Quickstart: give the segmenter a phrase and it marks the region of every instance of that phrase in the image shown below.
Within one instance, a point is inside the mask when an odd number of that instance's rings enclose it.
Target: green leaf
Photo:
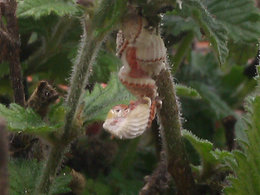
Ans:
[[[87,92],[84,96],[83,99],[85,106],[83,113],[83,119],[84,123],[87,123],[95,121],[103,121],[105,118],[109,110],[114,106],[118,104],[129,104],[129,101],[135,99],[124,87],[119,81],[117,76],[116,74],[112,74],[110,80],[108,84],[105,88],[103,88],[98,84],[96,84],[92,93]]]
[[[247,107],[246,105],[247,113],[244,118],[247,130],[246,132],[248,140],[244,148],[243,146],[243,151],[233,151],[236,163],[230,163],[231,167],[232,167],[236,177],[230,177],[229,180],[232,185],[225,189],[225,194],[231,195],[235,194],[240,195],[249,194],[256,195],[260,193],[260,154],[259,150],[260,146],[260,119],[259,121],[260,113],[260,95],[250,96],[247,99]],[[259,94],[259,88],[256,92],[256,94]]]
[[[189,141],[199,154],[201,158],[202,162],[202,166],[207,166],[215,163],[216,159],[211,153],[211,152],[213,149],[213,144],[207,140],[204,140],[199,138],[193,134],[189,131],[185,130],[182,130],[182,134],[185,139],[189,140]]]
[[[260,16],[259,9],[255,5],[255,1],[253,0],[204,0],[210,13],[214,15],[218,21],[219,21],[227,27],[228,36],[232,38],[236,42],[256,42],[260,36]]]
[[[177,96],[186,97],[192,98],[195,99],[201,99],[201,97],[197,90],[193,89],[194,88],[189,87],[179,84],[177,84],[176,87],[176,92]]]
[[[75,5],[71,0],[66,1],[64,0],[25,0],[23,1],[19,1],[18,3],[17,16],[20,17],[32,17],[36,19],[38,19],[42,17],[43,16],[47,16],[53,13],[54,14],[59,15],[57,16],[71,15],[75,14],[77,11],[77,9]]]
[[[191,85],[194,88],[199,92],[203,99],[207,100],[206,101],[209,105],[216,115],[217,119],[221,119],[229,115],[232,115],[233,113],[233,112],[226,102],[221,99],[215,91],[214,93],[214,88],[211,88],[211,87],[200,82],[192,82]]]
[[[42,168],[43,168],[43,163],[40,163],[35,160],[13,159],[12,158],[9,162],[10,184],[10,194],[15,195],[28,194],[32,194],[40,176]],[[50,194],[54,195],[60,193],[64,193],[69,192],[71,191],[68,185],[71,180],[71,176],[62,170],[60,174],[54,182],[51,189],[51,193]]]
[[[12,159],[9,163],[10,183],[10,194],[15,195],[28,194],[32,194],[34,190],[34,188],[38,178],[39,178],[41,169],[42,169],[42,165],[35,160],[25,160],[21,159],[15,160]]]
[[[8,108],[1,104],[0,105],[0,116],[1,116],[7,121],[9,130],[11,131],[22,132],[40,134],[46,133],[54,131],[57,127],[55,126],[50,126],[43,121],[42,120],[39,115],[36,114],[32,109],[28,108],[26,109],[14,103],[9,105],[11,106]]]
[[[215,149],[213,148],[213,144],[207,140],[200,139],[189,131],[185,130],[182,130],[182,133],[183,137],[187,139],[192,145],[196,150],[200,156],[201,160],[201,165],[197,166],[192,165],[192,169],[194,170],[196,174],[202,178],[200,179],[206,179],[212,176],[214,177],[215,172],[219,172],[223,171],[230,170],[230,164],[234,164],[234,159],[233,154],[227,151],[223,150]]]
[[[50,110],[48,113],[48,119],[49,123],[56,126],[57,127],[62,127],[64,124],[66,112],[69,110],[67,109],[69,108],[65,107],[64,100],[61,98],[59,103],[51,105]]]
[[[217,20],[213,17],[212,13],[209,12],[203,3],[198,0],[187,0],[183,3],[187,3],[188,7],[189,5],[193,11],[193,16],[194,20],[198,23],[205,33],[218,57],[219,63],[223,65],[228,55],[227,40],[228,42],[227,32],[225,26],[223,25]]]
[[[72,179],[72,177],[67,170],[63,170],[59,175],[59,176],[56,177],[52,185],[51,184],[50,194],[54,195],[59,194],[65,194],[69,192],[71,192],[71,190],[69,186],[70,183]]]

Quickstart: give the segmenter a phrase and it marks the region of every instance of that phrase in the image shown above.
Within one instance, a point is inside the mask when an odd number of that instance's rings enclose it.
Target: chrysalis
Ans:
[[[152,118],[153,119],[155,111],[154,110],[155,108],[151,102],[150,98],[145,97],[141,99],[131,103],[128,105],[118,105],[111,109],[108,114],[104,124],[103,125],[104,129],[111,133],[113,135],[121,139],[132,139],[137,137],[141,135],[148,127],[151,123]]]

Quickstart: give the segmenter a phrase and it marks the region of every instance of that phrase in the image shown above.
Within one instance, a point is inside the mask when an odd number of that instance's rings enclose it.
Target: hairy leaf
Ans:
[[[105,88],[97,84],[96,84],[92,93],[87,92],[84,96],[83,103],[84,101],[85,107],[83,113],[83,119],[84,123],[86,123],[96,121],[100,121],[104,120],[109,110],[114,106],[118,104],[129,104],[129,101],[135,99],[123,86],[119,81],[116,74],[112,74],[112,75],[108,84]]]
[[[36,19],[38,19],[43,16],[47,16],[53,13],[60,16],[68,15],[72,15],[76,13],[77,9],[75,5],[74,5],[72,1],[58,0],[26,0],[22,1],[19,1],[18,3],[17,16],[20,17],[33,17]]]
[[[26,109],[14,103],[9,105],[11,106],[8,108],[1,104],[0,105],[0,116],[4,118],[8,123],[8,127],[10,131],[14,131],[21,132],[40,134],[49,132],[53,131],[58,127],[54,126],[50,126],[43,121],[42,120],[39,115],[36,114],[32,109],[28,108]]]
[[[232,38],[236,42],[244,41],[245,42],[253,41],[256,42],[260,36],[260,16],[259,9],[254,5],[256,1],[250,0],[204,0],[210,13],[214,15],[218,21],[219,21],[227,27],[228,36]]]
[[[248,112],[244,119],[247,125],[247,130],[246,132],[248,140],[247,139],[246,147],[243,147],[243,151],[233,151],[236,163],[230,163],[231,168],[232,167],[236,177],[230,177],[231,186],[225,189],[225,194],[232,195],[234,194],[239,195],[249,194],[256,195],[260,193],[260,162],[260,154],[259,150],[260,146],[260,119],[259,121],[260,113],[260,95],[250,96],[247,100],[247,108],[246,106]]]
[[[176,87],[176,92],[177,96],[186,97],[192,98],[195,99],[201,99],[201,97],[197,90],[193,89],[193,88],[185,86],[186,85],[177,84]]]
[[[214,175],[214,174],[217,170],[218,172],[225,171],[230,169],[229,166],[231,165],[226,161],[229,160],[229,162],[234,162],[232,153],[229,152],[224,150],[215,149],[213,148],[213,144],[207,140],[204,140],[199,138],[190,132],[186,130],[182,130],[182,133],[183,137],[187,139],[197,151],[201,159],[201,165],[197,166],[192,166],[192,169],[196,172],[198,176],[204,179],[206,179]]]
[[[43,163],[40,163],[35,160],[13,159],[11,159],[9,163],[10,183],[10,194],[15,195],[28,194],[32,194],[40,176],[42,168],[43,168]],[[64,193],[69,192],[71,191],[68,185],[71,179],[71,176],[63,171],[62,170],[60,174],[55,181],[50,194]]]
[[[228,55],[228,51],[227,44],[228,38],[226,34],[227,34],[226,27],[213,17],[213,15],[209,12],[204,4],[198,0],[185,0],[187,1],[183,1],[188,4],[193,10],[193,16],[194,20],[198,23],[205,33],[218,57],[219,63],[223,65]]]

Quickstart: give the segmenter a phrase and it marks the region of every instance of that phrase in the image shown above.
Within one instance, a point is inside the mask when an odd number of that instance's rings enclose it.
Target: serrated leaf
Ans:
[[[105,118],[109,110],[114,106],[118,104],[129,104],[129,101],[135,99],[124,87],[119,81],[117,76],[116,74],[112,74],[110,80],[108,84],[105,88],[103,88],[98,84],[96,84],[92,93],[87,92],[83,97],[83,101],[85,105],[85,107],[82,114],[84,123],[87,123],[95,121],[103,121]]]
[[[201,97],[197,90],[193,89],[193,88],[185,86],[186,85],[177,84],[176,87],[176,92],[177,96],[186,97],[192,98],[195,99],[201,99]]]
[[[42,164],[39,163],[35,160],[25,160],[21,159],[15,160],[13,159],[9,161],[10,184],[10,194],[15,195],[28,194],[32,194],[34,190],[35,185],[40,175],[40,172],[42,168]]]
[[[47,16],[51,14],[55,14],[59,16],[70,15],[74,15],[77,11],[77,9],[75,5],[72,1],[56,0],[26,0],[22,1],[19,1],[18,3],[17,16],[20,17],[32,17],[36,19],[38,19],[43,16]]]
[[[69,186],[70,183],[72,179],[72,177],[69,173],[69,172],[65,170],[64,172],[64,170],[59,174],[60,175],[56,177],[52,185],[51,186],[49,194],[53,195],[60,194],[65,194],[69,192],[71,192],[71,190]]]
[[[201,158],[203,166],[205,166],[205,164],[209,164],[214,163],[214,161],[217,159],[210,153],[213,149],[213,144],[207,140],[204,140],[199,138],[193,134],[189,131],[185,130],[182,130],[182,134],[185,139],[189,140],[189,141],[199,154]]]
[[[225,190],[225,194],[231,195],[235,194],[239,195],[248,194],[256,195],[260,193],[260,162],[260,154],[259,150],[260,146],[260,123],[259,119],[260,115],[260,98],[257,94],[256,96],[249,96],[247,99],[247,107],[246,105],[247,113],[245,120],[248,127],[244,127],[248,129],[246,132],[248,138],[247,142],[243,148],[243,151],[233,151],[236,163],[230,164],[236,176],[228,179],[232,184]]]
[[[230,170],[230,164],[228,164],[226,160],[230,160],[230,163],[234,163],[234,161],[232,161],[233,157],[232,153],[229,152],[224,150],[223,151],[216,149],[213,148],[213,144],[207,140],[200,139],[189,131],[185,130],[182,130],[182,133],[183,137],[187,139],[192,145],[196,150],[200,156],[201,160],[201,165],[199,166],[193,166],[193,170],[197,173],[198,176],[205,177],[211,177],[212,174],[217,171],[219,172],[221,171]]]
[[[28,108],[26,109],[14,103],[9,105],[11,106],[8,108],[1,104],[0,105],[0,116],[4,118],[7,121],[9,130],[11,131],[22,132],[39,134],[46,133],[54,131],[57,127],[55,126],[50,126],[43,121],[40,117],[40,116],[35,113],[32,109]]]
[[[259,9],[254,5],[256,1],[250,0],[204,0],[210,13],[214,15],[218,21],[219,21],[227,27],[228,36],[232,38],[236,42],[241,42],[239,41],[248,42],[252,41],[256,42],[260,36],[260,16]]]
[[[224,64],[225,61],[228,54],[227,42],[228,40],[227,34],[226,27],[213,17],[213,16],[207,9],[203,3],[198,0],[187,0],[183,2],[186,3],[193,9],[193,16],[194,20],[198,23],[205,33],[216,53],[220,64]]]
[[[9,162],[10,184],[10,194],[14,195],[29,194],[33,194],[36,185],[40,177],[43,166],[43,162],[38,162],[35,160],[15,159],[11,159]],[[60,174],[54,182],[54,183],[51,188],[50,195],[54,195],[60,193],[64,193],[69,192],[71,191],[68,185],[71,180],[71,178],[70,174],[67,174],[66,171],[62,170]]]

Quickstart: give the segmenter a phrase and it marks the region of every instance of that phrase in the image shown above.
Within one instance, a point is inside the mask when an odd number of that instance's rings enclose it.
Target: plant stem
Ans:
[[[94,62],[95,59],[98,51],[103,40],[103,38],[99,39],[91,39],[91,34],[88,34],[88,38],[86,33],[84,33],[82,40],[81,51],[80,49],[75,67],[73,71],[72,77],[70,83],[70,89],[68,93],[67,100],[67,105],[70,109],[67,114],[66,117],[64,132],[64,137],[66,140],[69,136],[69,135],[71,128],[72,122],[74,119],[75,114],[79,103],[80,97],[84,88],[87,84],[88,80],[89,67],[91,67]]]
[[[173,60],[173,64],[172,73],[176,73],[178,70],[183,60],[189,49],[191,44],[194,37],[194,33],[192,32],[188,32],[187,35],[184,36],[180,43],[176,53],[174,56]]]
[[[57,146],[53,147],[49,155],[49,157],[46,166],[44,167],[44,171],[39,184],[38,185],[36,189],[35,195],[48,194],[50,187],[52,182],[56,176],[57,169],[58,169],[60,165],[63,158],[64,153],[66,148],[66,146],[62,145],[55,145]]]
[[[0,40],[1,49],[3,53],[1,54],[0,55],[3,59],[9,62],[10,74],[10,75],[12,86],[14,93],[14,101],[22,106],[25,106],[25,99],[23,83],[21,66],[20,61],[20,42],[19,37],[18,24],[16,16],[16,12],[17,4],[15,0],[8,0],[1,4],[1,8],[5,11],[0,13],[6,17],[6,26],[4,27],[1,25],[0,37],[1,41]],[[6,48],[1,48],[4,47]]]
[[[99,48],[104,38],[105,37],[99,37],[93,38],[90,32],[87,37],[85,30],[87,28],[83,24],[84,32],[82,37],[80,49],[74,67],[73,73],[70,84],[70,88],[67,99],[67,105],[70,109],[66,115],[65,121],[64,132],[61,139],[61,143],[54,146],[51,150],[46,166],[44,170],[39,184],[36,189],[35,194],[48,194],[52,181],[55,178],[58,167],[60,167],[60,163],[62,162],[63,155],[66,149],[74,138],[77,133],[73,132],[72,127],[74,120],[75,114],[77,110],[81,94],[88,80],[88,70],[92,65],[94,61]]]
[[[165,148],[168,160],[168,170],[174,179],[179,195],[188,195],[195,194],[195,184],[185,149],[184,144],[182,140],[181,133],[181,127],[182,129],[180,118],[179,104],[175,92],[174,83],[170,72],[167,68],[159,73],[156,83],[157,83],[159,96],[162,101],[162,107],[159,111],[159,121],[161,125],[161,129],[163,145]]]
[[[5,127],[5,123],[0,117],[0,194],[3,195],[8,195],[8,186],[9,188],[8,181],[8,148],[7,135],[5,131],[6,125]]]

